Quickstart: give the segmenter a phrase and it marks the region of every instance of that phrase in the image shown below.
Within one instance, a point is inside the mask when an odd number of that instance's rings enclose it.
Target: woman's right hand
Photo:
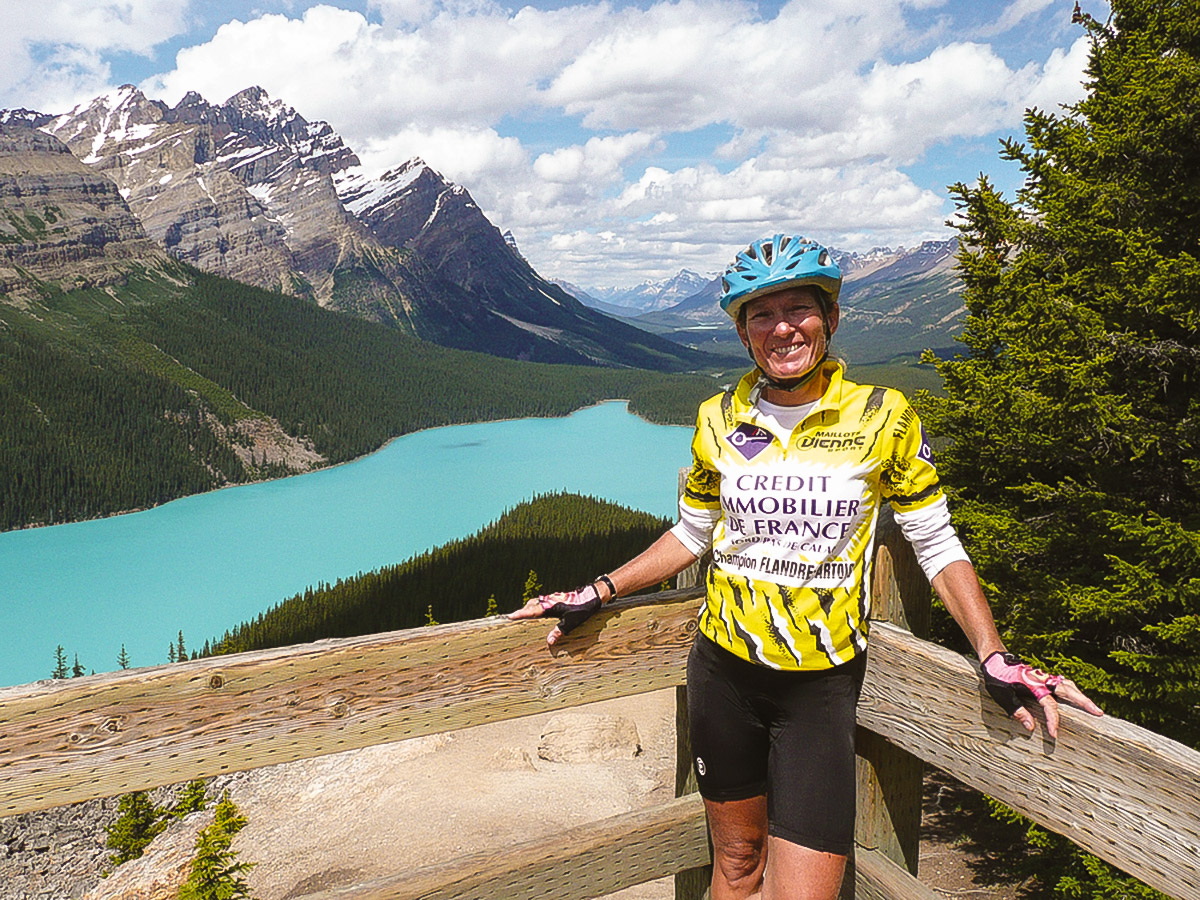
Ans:
[[[532,598],[521,608],[509,614],[508,619],[534,618],[549,615],[558,617],[560,621],[547,635],[547,646],[553,646],[558,640],[588,619],[602,604],[601,593],[594,582],[566,592],[557,592]]]

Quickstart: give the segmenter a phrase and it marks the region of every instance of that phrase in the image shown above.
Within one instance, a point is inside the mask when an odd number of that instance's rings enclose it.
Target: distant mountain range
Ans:
[[[450,183],[418,158],[372,178],[328,123],[306,121],[294,109],[253,86],[214,106],[192,92],[172,108],[128,85],[58,116],[23,110],[0,112],[3,127],[31,129],[63,143],[84,165],[117,188],[112,206],[122,206],[149,239],[172,257],[244,283],[309,298],[320,305],[393,326],[440,345],[533,361],[626,366],[679,371],[705,366],[705,356],[685,346],[610,319],[541,277],[479,209],[464,187]],[[79,254],[60,241],[59,263],[52,274],[68,281],[75,278],[67,259]],[[26,248],[15,231],[5,245],[6,258],[20,269]],[[42,164],[29,155],[30,144],[19,160],[34,168]],[[60,153],[54,144],[40,143],[36,153]],[[35,172],[18,172],[19,162],[10,158],[9,168],[27,178]],[[38,277],[51,278],[52,268],[42,267]]]
[[[845,276],[840,298],[841,322],[834,346],[835,352],[855,362],[880,362],[932,348],[939,351],[953,348],[966,312],[961,300],[961,284],[953,270],[957,240],[923,243],[911,250],[879,248],[864,254],[832,251]],[[624,309],[625,321],[695,349],[742,359],[746,354],[718,303],[721,288],[719,275],[708,280],[687,297],[667,306],[653,299],[651,307]],[[665,286],[698,277],[685,270],[673,279],[658,284]],[[652,297],[655,285],[647,284],[635,289],[640,297]],[[591,291],[584,290],[576,296],[599,305]],[[620,308],[611,308],[612,314],[621,315]]]
[[[672,371],[703,369],[723,364],[705,354],[742,359],[742,349],[715,306],[719,280],[684,269],[669,279],[623,288],[586,287],[543,279],[521,255],[510,232],[502,234],[477,207],[464,187],[450,183],[418,158],[373,178],[328,123],[306,121],[294,109],[253,86],[214,106],[193,91],[172,108],[127,85],[58,116],[26,110],[0,111],[0,126],[34,131],[50,139],[37,144],[38,162],[25,151],[6,166],[27,179],[54,158],[62,169],[61,144],[116,192],[100,184],[88,195],[104,202],[109,229],[131,243],[120,253],[145,255],[154,247],[207,271],[260,287],[305,297],[325,307],[384,323],[444,346],[533,361],[630,366]],[[836,255],[846,274],[838,351],[859,362],[953,346],[964,314],[953,266],[954,241]],[[75,246],[64,236],[29,247],[0,222],[3,258],[16,263],[0,274],[0,292],[18,290],[20,270],[63,284],[86,283],[97,263],[94,245]]]
[[[700,291],[711,281],[712,276],[706,277],[687,269],[682,269],[679,273],[665,280],[648,280],[630,288],[581,287],[562,281],[555,282],[586,304],[611,314],[628,316],[670,308]]]

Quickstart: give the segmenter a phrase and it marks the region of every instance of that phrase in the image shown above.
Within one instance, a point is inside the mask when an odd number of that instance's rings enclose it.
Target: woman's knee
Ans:
[[[756,886],[761,880],[765,865],[766,851],[766,840],[764,835],[760,837],[740,837],[714,843],[714,866],[725,882],[733,886],[748,883]]]

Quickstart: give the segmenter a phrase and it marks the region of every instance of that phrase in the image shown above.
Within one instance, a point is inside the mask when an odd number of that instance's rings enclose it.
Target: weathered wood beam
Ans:
[[[350,749],[678,685],[695,625],[695,590],[615,604],[550,653],[544,645],[545,622],[479,621],[225,657],[0,690],[0,816],[131,790]],[[876,622],[859,720],[862,725],[1052,828],[1167,894],[1185,900],[1200,900],[1200,753],[1120,720],[1065,711],[1058,742],[1026,734],[982,693],[977,672],[963,657]]]
[[[710,858],[703,804],[698,794],[693,793],[654,807],[623,814],[568,829],[554,835],[472,854],[407,872],[303,896],[295,900],[490,900],[499,896],[509,900],[586,900],[708,863]],[[936,900],[939,896],[881,853],[860,849],[855,852],[857,896],[869,900]]]
[[[156,667],[0,689],[0,816],[394,741],[678,685],[683,681],[683,663],[695,630],[697,589],[655,595],[665,602],[617,601],[551,651],[543,640],[551,624],[541,620],[514,622],[497,618],[191,661]]]
[[[305,896],[297,900],[542,900],[586,900],[707,863],[709,853],[703,806],[699,795],[693,794],[650,808],[614,816],[596,822],[567,829],[551,837],[495,848],[408,872]]]
[[[855,824],[855,840],[858,847],[878,851],[914,875],[918,875],[924,768],[921,760],[878,735],[859,727],[856,733],[857,814]],[[872,620],[888,622],[921,638],[928,637],[931,609],[932,590],[920,567],[910,544],[903,536],[887,505],[880,513],[876,550],[872,567]],[[842,896],[858,898],[858,879],[845,879]]]
[[[1032,736],[1005,714],[983,692],[977,668],[964,657],[880,622],[872,628],[866,684],[858,715],[858,723],[1048,827],[1177,900],[1200,900],[1200,752],[1113,717],[1097,718],[1064,706],[1057,741],[1046,738],[1041,724]]]
[[[855,877],[855,900],[944,900],[943,896],[930,888],[908,872],[906,868],[898,864],[883,853],[858,847],[854,852],[853,866]]]

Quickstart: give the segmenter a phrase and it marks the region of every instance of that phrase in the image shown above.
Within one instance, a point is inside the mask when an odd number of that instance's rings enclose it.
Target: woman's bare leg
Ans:
[[[761,900],[834,900],[838,897],[845,871],[846,857],[805,847],[771,835],[767,843],[767,861]]]
[[[765,795],[744,800],[720,802],[704,800],[713,844],[714,858],[711,894],[712,900],[746,900],[758,896],[763,884],[763,874],[767,856],[767,807]]]

